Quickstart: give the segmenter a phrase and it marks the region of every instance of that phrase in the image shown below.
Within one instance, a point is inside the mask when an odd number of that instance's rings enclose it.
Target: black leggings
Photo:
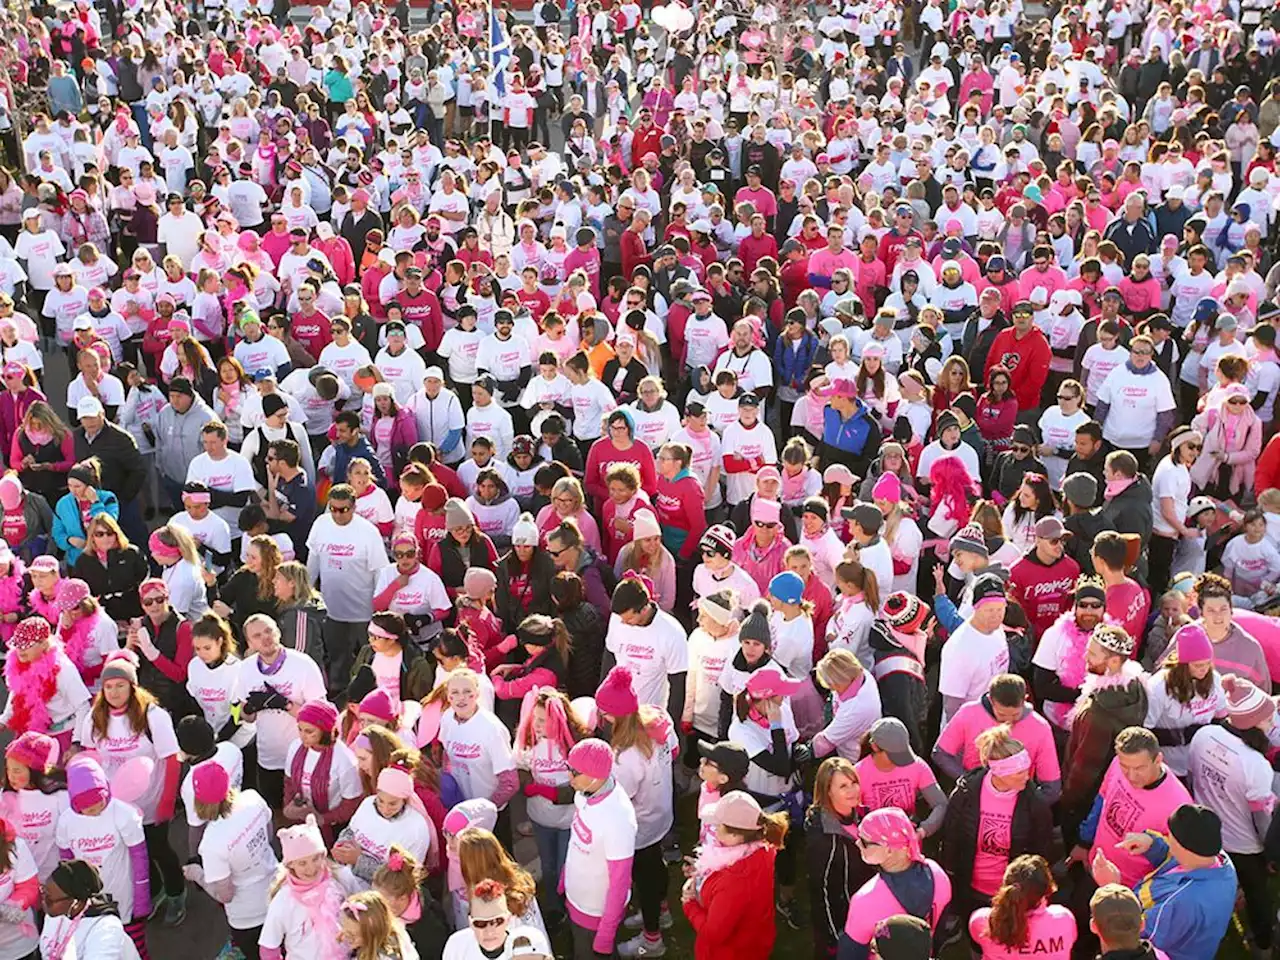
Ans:
[[[151,885],[154,900],[154,893],[162,882],[164,894],[176,898],[185,892],[185,880],[180,861],[169,840],[169,822],[144,825],[144,835],[151,868]]]
[[[1273,916],[1272,899],[1268,884],[1268,870],[1265,855],[1261,853],[1243,854],[1232,852],[1230,856],[1236,868],[1239,885],[1244,894],[1246,913],[1255,944],[1260,950],[1268,950],[1273,944],[1272,930]]]
[[[247,960],[260,960],[258,943],[263,927],[260,925],[256,927],[242,930],[234,928],[229,929],[230,939]]]
[[[1148,551],[1148,584],[1154,605],[1159,604],[1159,598],[1168,585],[1172,570],[1172,564],[1177,543],[1177,539],[1153,533],[1149,540]]]
[[[667,895],[669,875],[662,851],[662,843],[658,842],[635,851],[632,872],[633,897],[639,906],[645,932],[655,934],[660,932],[659,922],[662,904]]]

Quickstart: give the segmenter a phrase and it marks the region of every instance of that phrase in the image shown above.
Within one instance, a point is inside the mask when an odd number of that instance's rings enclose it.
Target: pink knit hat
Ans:
[[[373,716],[389,724],[394,724],[399,716],[399,703],[387,689],[379,688],[366,695],[359,703],[358,713]]]
[[[456,835],[470,826],[492,831],[496,825],[498,814],[497,808],[490,800],[483,798],[474,798],[457,804],[449,810],[442,824],[444,832]]]
[[[497,581],[493,572],[483,568],[472,567],[465,572],[463,586],[465,594],[472,599],[480,599],[486,596],[495,589]]]
[[[780,503],[757,496],[753,499],[750,512],[750,519],[754,523],[778,524],[780,517]]]
[[[28,730],[9,744],[5,751],[5,757],[36,771],[46,772],[56,765],[60,752],[58,742],[47,735]]]
[[[1275,702],[1249,680],[1233,675],[1225,675],[1222,681],[1223,689],[1227,696],[1228,723],[1237,729],[1250,729],[1258,727],[1269,719],[1274,716],[1276,709]]]
[[[282,860],[285,864],[317,854],[322,854],[326,852],[324,840],[314,815],[309,813],[305,823],[278,830],[277,835],[281,842]]]
[[[110,788],[106,775],[101,766],[94,758],[80,755],[69,763],[67,769],[68,793],[71,807],[75,812],[80,813],[96,804],[110,799]]]
[[[567,758],[567,764],[571,770],[593,779],[604,780],[612,774],[614,759],[612,748],[605,741],[598,738],[587,738],[576,744],[571,750]]]
[[[613,716],[624,716],[636,713],[639,709],[638,698],[634,690],[632,673],[626,666],[614,666],[598,689],[595,697],[598,708],[601,712]]]
[[[297,713],[296,719],[298,723],[307,723],[325,732],[332,732],[338,724],[338,710],[334,705],[325,700],[316,699],[304,703]]]
[[[872,493],[873,500],[884,500],[897,503],[901,499],[902,495],[901,482],[897,475],[886,471],[878,478],[873,486]]]
[[[1214,655],[1212,643],[1204,629],[1199,623],[1190,623],[1180,628],[1174,636],[1178,663],[1191,663],[1214,659]]]
[[[194,799],[199,803],[211,805],[218,804],[226,799],[231,784],[229,775],[220,763],[211,759],[196,765],[191,771]]]
[[[55,603],[59,612],[64,613],[74,609],[91,596],[90,588],[84,580],[72,578],[61,580],[56,588]]]

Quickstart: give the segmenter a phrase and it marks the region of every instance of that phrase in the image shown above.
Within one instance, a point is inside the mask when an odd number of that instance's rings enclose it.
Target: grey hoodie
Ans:
[[[158,414],[156,430],[156,464],[161,476],[177,483],[185,483],[189,463],[203,451],[201,432],[205,425],[216,418],[215,412],[197,395],[186,414],[179,414],[170,404],[166,404]]]

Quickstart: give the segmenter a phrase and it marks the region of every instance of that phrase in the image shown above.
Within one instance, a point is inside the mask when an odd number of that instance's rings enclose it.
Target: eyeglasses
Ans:
[[[1010,446],[1013,453],[1029,453],[1031,449],[1029,446],[1020,444],[1014,444]]]
[[[141,605],[144,607],[148,607],[162,605],[167,602],[167,597],[161,595],[141,600]]]
[[[1130,352],[1134,356],[1140,356],[1149,357],[1153,356],[1153,352],[1148,350],[1134,350]]]

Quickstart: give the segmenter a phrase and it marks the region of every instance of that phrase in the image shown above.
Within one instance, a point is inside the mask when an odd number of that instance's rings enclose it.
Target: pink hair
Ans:
[[[931,510],[935,511],[944,506],[952,519],[962,526],[969,518],[969,497],[979,495],[980,490],[969,475],[962,460],[955,456],[943,456],[931,464],[929,472]]]
[[[516,748],[522,750],[531,748],[538,742],[533,729],[534,706],[540,694],[548,693],[545,703],[547,729],[546,737],[559,747],[563,755],[567,757],[575,742],[567,718],[564,699],[552,687],[535,687],[527,692],[522,701],[520,718],[516,735]]]

